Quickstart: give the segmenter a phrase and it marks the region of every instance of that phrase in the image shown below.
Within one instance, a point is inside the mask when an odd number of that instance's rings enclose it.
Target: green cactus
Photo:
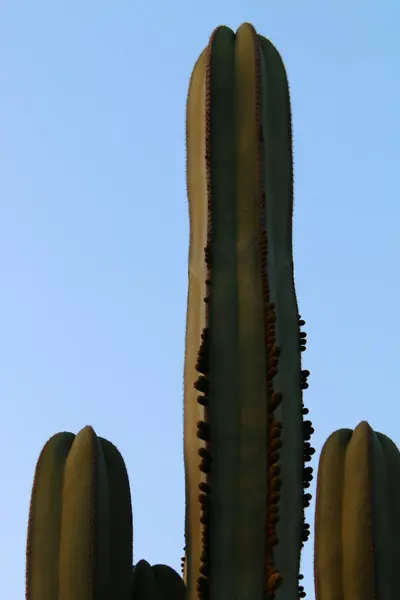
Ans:
[[[332,434],[323,447],[320,459],[317,484],[315,535],[315,588],[317,600],[390,600],[400,597],[400,454],[394,443],[383,434],[374,432],[367,422],[361,422],[354,431],[343,429]]]
[[[185,593],[186,589],[183,581],[179,575],[171,568],[164,565],[157,565],[151,566],[146,560],[142,560],[137,563],[133,570],[132,591],[132,598],[142,600],[185,600]]]
[[[76,436],[71,433],[60,433],[52,437],[44,447],[37,463],[32,494],[28,529],[26,582],[27,586],[27,600],[102,600],[109,600],[111,589],[115,600],[129,599],[132,564],[132,519],[129,483],[123,459],[114,445],[102,438],[98,438],[91,427],[85,427]]]
[[[246,23],[235,33],[227,27],[218,27],[195,65],[190,82],[187,107],[187,182],[190,218],[189,282],[184,387],[184,435],[186,487],[186,538],[184,575],[188,588],[188,600],[215,598],[297,598],[301,547],[309,532],[304,523],[304,505],[309,503],[309,494],[303,494],[311,479],[311,469],[303,466],[311,457],[311,422],[303,422],[302,392],[309,372],[301,370],[301,351],[305,349],[306,334],[300,331],[301,324],[294,287],[292,243],[293,182],[291,116],[288,84],[283,63],[275,47]]]

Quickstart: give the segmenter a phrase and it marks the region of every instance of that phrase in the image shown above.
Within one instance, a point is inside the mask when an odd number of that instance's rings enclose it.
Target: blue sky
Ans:
[[[135,561],[165,562],[178,569],[183,546],[184,494],[182,439],[183,361],[187,283],[188,217],[185,183],[185,103],[191,69],[215,25],[226,24],[235,29],[246,20],[276,44],[286,64],[292,95],[295,159],[295,269],[300,312],[307,322],[308,346],[303,365],[312,372],[305,400],[313,415],[317,456],[327,436],[338,427],[353,427],[364,418],[400,445],[399,304],[398,262],[400,255],[398,176],[400,162],[399,3],[395,0],[360,2],[204,0],[200,2],[73,0],[66,2],[3,0],[0,10],[0,368],[2,487],[0,498],[0,597],[20,600],[24,593],[25,543],[29,500],[35,464],[42,446],[52,434],[64,430],[76,432],[87,424],[116,444],[126,459],[132,488],[135,535]],[[312,540],[303,555],[308,599],[313,599]]]

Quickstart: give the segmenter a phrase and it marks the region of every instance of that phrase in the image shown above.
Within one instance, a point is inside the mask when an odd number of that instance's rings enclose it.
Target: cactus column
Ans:
[[[28,530],[26,580],[26,600],[110,600],[129,600],[131,592],[132,568],[132,516],[129,483],[123,459],[113,444],[97,436],[91,427],[85,427],[76,435],[66,432],[56,434],[45,445],[37,463],[32,494]]]
[[[292,245],[293,179],[290,101],[285,70],[278,52],[270,42],[257,34],[250,24],[243,24],[236,34],[227,27],[217,28],[195,66],[190,83],[187,110],[187,178],[190,218],[189,285],[185,361],[184,404],[186,496],[186,538],[185,575],[189,599],[204,598],[297,599],[300,551],[308,530],[304,528],[304,506],[310,499],[304,492],[311,478],[311,470],[303,467],[313,452],[308,441],[312,431],[310,421],[303,422],[302,389],[307,386],[308,371],[301,371],[301,352],[305,347],[294,287]]]
[[[315,528],[315,588],[317,600],[392,600],[400,597],[400,454],[394,443],[385,435],[374,432],[366,422],[361,422],[354,431],[343,429],[332,434],[324,445],[320,459],[318,474]]]

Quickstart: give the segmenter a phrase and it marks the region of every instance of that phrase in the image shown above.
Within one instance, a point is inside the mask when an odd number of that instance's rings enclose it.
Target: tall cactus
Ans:
[[[383,434],[374,432],[367,422],[361,422],[355,430],[345,429],[337,431],[330,436],[324,446],[321,454],[318,475],[316,506],[315,555],[315,588],[317,600],[392,600],[400,597],[400,454],[394,443]]]
[[[189,283],[184,386],[184,436],[186,487],[186,534],[185,575],[189,599],[246,598],[297,599],[301,547],[309,532],[304,525],[304,505],[309,503],[309,494],[303,494],[311,478],[311,469],[303,466],[313,453],[309,441],[312,430],[310,421],[303,422],[302,392],[309,372],[301,370],[301,351],[305,349],[306,334],[301,331],[293,275],[292,235],[293,183],[291,116],[288,85],[284,65],[275,47],[246,23],[235,33],[227,27],[217,27],[195,66],[190,80],[187,108],[187,182],[190,217]]]

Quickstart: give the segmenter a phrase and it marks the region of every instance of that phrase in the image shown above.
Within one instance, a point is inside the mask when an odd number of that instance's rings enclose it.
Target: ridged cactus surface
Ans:
[[[146,560],[142,560],[137,563],[133,570],[132,589],[132,600],[185,600],[185,595],[186,589],[183,581],[179,575],[171,568],[165,565],[158,564],[151,566]]]
[[[96,435],[92,427],[87,426],[76,435],[66,432],[54,435],[44,447],[37,462],[32,493],[28,530],[26,580],[26,600],[185,600],[185,586],[181,577],[170,567],[160,564],[151,566],[147,561],[141,560],[132,568],[133,527],[129,483],[124,462],[117,448],[110,442]]]
[[[304,491],[311,478],[311,469],[303,467],[313,452],[310,445],[311,423],[303,420],[302,392],[309,372],[301,370],[301,351],[305,349],[306,335],[302,331],[294,284],[292,236],[293,184],[291,115],[288,82],[282,61],[275,47],[246,23],[235,33],[227,27],[218,27],[195,65],[190,82],[187,107],[187,183],[190,217],[190,245],[184,393],[184,433],[186,488],[186,549],[184,568],[189,600],[226,598],[259,600],[276,596],[277,600],[297,598],[301,546],[309,533],[304,524],[304,506],[310,502]]]
[[[50,439],[42,450],[36,468],[32,493],[29,519],[27,549],[26,600],[108,600],[112,596],[114,600],[128,600],[130,594],[132,563],[132,519],[129,483],[123,459],[113,444],[97,436],[91,427],[85,427],[76,435],[66,432],[57,434]]]
[[[315,544],[315,588],[317,600],[392,600],[400,598],[400,454],[394,443],[385,435],[376,432],[365,422],[361,422],[355,430],[343,429],[332,434],[324,445],[320,459],[317,486]]]

